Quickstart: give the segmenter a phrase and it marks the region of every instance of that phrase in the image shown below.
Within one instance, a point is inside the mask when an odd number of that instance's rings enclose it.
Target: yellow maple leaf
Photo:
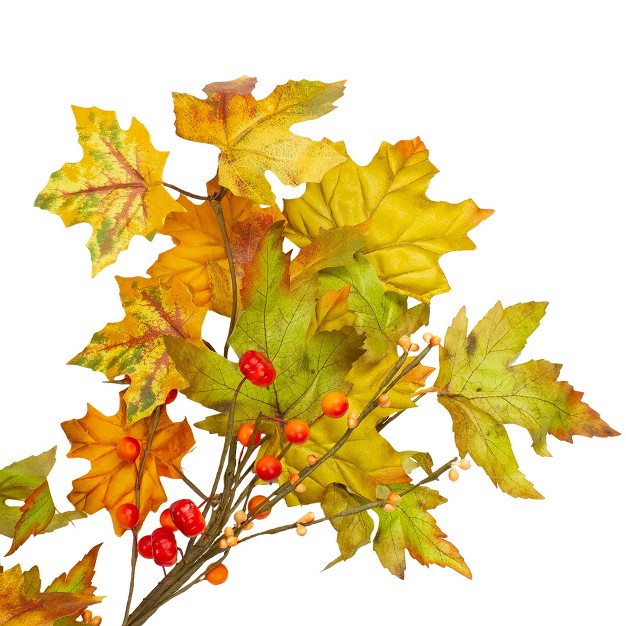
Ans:
[[[383,142],[378,152],[367,166],[359,166],[349,158],[324,176],[320,183],[309,183],[302,197],[285,201],[285,214],[289,223],[286,233],[299,247],[305,246],[323,230],[371,221],[362,252],[374,268],[385,288],[428,302],[435,295],[449,290],[449,285],[438,263],[444,253],[456,250],[468,250],[476,247],[466,234],[494,211],[479,209],[471,199],[455,204],[430,200],[426,195],[427,188],[437,169],[430,163],[425,145],[417,138],[392,145]],[[347,156],[344,143],[336,143],[335,148]]]
[[[128,375],[132,380],[124,395],[128,408],[128,418],[131,423],[148,415],[159,405],[163,403],[170,390],[186,388],[188,382],[179,374],[164,347],[163,336],[172,335],[186,338],[197,346],[202,346],[201,327],[208,308],[197,307],[192,303],[190,293],[184,285],[174,280],[169,289],[162,286],[157,278],[117,278],[122,302],[126,315],[122,321],[108,324],[101,330],[94,334],[89,345],[69,362],[103,372],[112,380],[117,376]]]
[[[109,417],[89,405],[84,418],[65,421],[61,425],[71,445],[68,458],[83,458],[90,461],[91,467],[88,473],[73,481],[73,489],[67,497],[77,509],[91,515],[104,508],[110,513],[116,534],[120,535],[125,531],[118,524],[115,514],[118,507],[125,503],[135,504],[135,486],[140,465],[153,422],[154,416],[145,418],[132,424],[128,423],[123,393],[120,393],[120,408],[116,414]],[[175,423],[170,420],[164,405],[160,411],[158,426],[146,460],[140,491],[139,528],[150,511],[157,511],[167,498],[159,477],[180,478],[180,460],[194,446],[195,440],[187,421]],[[133,437],[140,443],[141,453],[134,463],[121,460],[116,450],[117,443],[124,437]]]
[[[168,212],[183,210],[168,193],[162,183],[162,173],[168,152],[159,152],[150,144],[150,137],[145,127],[134,118],[127,132],[121,129],[114,112],[91,108],[73,107],[80,143],[84,151],[82,161],[75,163],[67,163],[58,171],[52,174],[49,182],[36,199],[35,205],[60,216],[68,227],[81,222],[89,223],[94,229],[88,245],[93,265],[93,276],[115,261],[119,253],[127,248],[132,237],[137,234],[148,236],[161,227]]]
[[[182,195],[178,200],[185,211],[171,213],[159,233],[171,236],[175,243],[175,247],[162,253],[148,271],[152,277],[161,279],[168,287],[175,277],[192,292],[194,304],[202,307],[206,306],[221,314],[231,316],[232,292],[228,261],[218,221],[208,200],[199,206]],[[239,288],[246,267],[251,261],[262,236],[273,223],[284,218],[276,205],[263,209],[256,203],[227,191],[221,201],[221,206],[232,252]],[[220,187],[216,177],[207,183],[207,195],[213,195]]]
[[[334,108],[333,102],[343,94],[344,81],[327,84],[317,81],[293,81],[277,86],[265,99],[257,100],[251,95],[256,83],[256,78],[242,77],[232,81],[208,84],[204,89],[207,98],[203,100],[188,94],[173,93],[176,130],[178,135],[188,140],[216,145],[221,151],[219,159],[219,183],[237,195],[246,197],[258,203],[270,205],[274,203],[275,197],[264,174],[267,169],[273,171],[282,183],[295,186],[303,182],[319,181],[326,171],[344,161],[345,157],[338,153],[329,141],[315,141],[290,133],[289,128],[296,123],[318,118]]]

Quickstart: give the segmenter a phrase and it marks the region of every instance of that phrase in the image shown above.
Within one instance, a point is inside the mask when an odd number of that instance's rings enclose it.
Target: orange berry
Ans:
[[[471,466],[471,461],[467,458],[463,458],[465,459],[461,459],[458,463],[458,467],[462,469],[462,470],[466,470],[470,468]]]
[[[388,395],[386,394],[381,394],[378,398],[377,402],[378,402],[379,407],[384,408],[389,408],[391,405],[391,401]]]
[[[432,334],[427,332],[428,333],[424,333],[423,338],[425,342],[429,343],[431,339],[433,336]]]
[[[253,528],[254,524],[253,522],[249,522],[243,527],[245,531],[246,530],[251,530]]]
[[[437,336],[432,336],[429,342],[429,344],[432,346],[436,346],[440,344],[441,342],[441,337]]]
[[[296,483],[299,479],[299,474],[297,473],[291,473],[289,477],[289,482],[292,484]]]
[[[312,522],[315,518],[315,514],[312,512],[308,512],[298,520],[298,523],[302,524],[306,524]]]
[[[218,543],[218,547],[223,550],[225,550],[228,546],[226,538],[221,538]]]
[[[227,538],[234,536],[234,529],[231,527],[228,526],[224,528],[223,533]]]
[[[307,457],[307,464],[310,466],[314,465],[318,460],[317,456],[313,454],[309,454]]]
[[[247,515],[243,510],[239,510],[235,512],[234,516],[234,520],[237,524],[241,524],[247,520]]]
[[[343,416],[347,411],[349,407],[349,403],[347,397],[341,392],[334,391],[326,394],[322,399],[322,411],[327,417],[336,418]]]
[[[92,611],[87,609],[82,612],[81,616],[83,620],[85,623],[89,623],[92,619],[93,615]]]
[[[179,530],[175,523],[173,522],[169,507],[168,509],[163,510],[160,516],[159,520],[162,527],[170,529],[174,532]]]
[[[302,493],[306,491],[306,485],[303,483],[299,483],[294,489],[295,492]]]
[[[256,509],[260,507],[264,502],[268,501],[267,497],[260,495],[256,495],[249,500],[248,505],[248,510],[251,514]],[[260,520],[268,517],[271,511],[271,508],[267,508],[267,509],[255,514],[256,519]]]
[[[89,626],[101,626],[102,622],[102,617],[100,616],[95,616],[88,622]]]
[[[404,335],[399,338],[398,343],[400,346],[405,352],[410,350],[411,345],[412,345],[411,339],[408,335]]]
[[[239,541],[239,539],[235,536],[229,536],[226,540],[226,542],[229,547],[233,547],[237,545]]]
[[[384,505],[383,510],[386,512],[390,513],[394,511],[395,509],[395,505],[388,503]]]
[[[396,505],[401,501],[401,496],[397,493],[392,491],[388,496],[387,501],[389,504]]]
[[[300,524],[297,524],[296,529],[297,534],[300,536],[305,536],[307,533],[307,528]]]
[[[454,482],[459,479],[459,474],[458,470],[454,467],[451,467],[448,473],[448,477],[450,481]]]
[[[206,573],[205,578],[208,582],[214,585],[218,585],[223,583],[227,580],[228,576],[228,568],[223,564],[221,563],[211,569]]]
[[[419,350],[419,346],[418,344],[412,343],[409,351],[414,352],[420,351]]]

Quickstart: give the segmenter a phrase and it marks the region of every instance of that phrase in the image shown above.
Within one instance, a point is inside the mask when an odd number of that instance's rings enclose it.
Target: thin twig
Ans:
[[[167,183],[163,182],[163,186],[174,190],[186,196],[197,199],[201,200],[210,201],[212,196],[203,196],[192,193],[178,187],[172,184]]]

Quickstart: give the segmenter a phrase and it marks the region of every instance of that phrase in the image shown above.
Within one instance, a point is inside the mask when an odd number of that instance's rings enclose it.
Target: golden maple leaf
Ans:
[[[65,421],[61,425],[71,445],[68,458],[83,458],[90,461],[91,467],[88,473],[73,481],[73,488],[68,497],[77,510],[92,514],[104,508],[110,513],[116,534],[120,535],[125,531],[118,524],[115,514],[118,507],[125,503],[135,504],[135,487],[140,465],[155,416],[145,418],[132,424],[128,423],[123,391],[120,395],[120,408],[116,414],[108,417],[89,405],[84,418]],[[150,511],[157,511],[167,498],[159,477],[180,478],[180,461],[196,442],[186,420],[175,424],[169,419],[165,406],[162,406],[156,431],[146,461],[140,491],[139,528]],[[135,462],[124,461],[117,455],[116,444],[124,437],[133,437],[140,443],[141,452]]]
[[[301,247],[307,245],[323,230],[370,221],[363,253],[380,278],[385,290],[392,290],[428,303],[434,295],[449,291],[449,285],[438,263],[444,253],[457,250],[472,250],[475,246],[466,234],[494,211],[479,209],[471,199],[457,204],[430,200],[426,195],[427,187],[437,170],[428,159],[428,152],[420,138],[391,145],[383,142],[378,152],[368,165],[360,166],[349,158],[324,176],[320,183],[309,183],[302,197],[285,201],[284,211],[288,221],[287,236]],[[347,156],[344,143],[335,143],[335,148]]]
[[[302,182],[319,181],[326,171],[344,161],[345,157],[338,153],[329,141],[315,141],[293,134],[289,130],[292,124],[318,118],[336,107],[331,103],[343,95],[344,81],[327,84],[317,81],[292,81],[278,86],[264,99],[256,100],[251,93],[256,83],[256,78],[242,77],[232,81],[208,84],[204,89],[207,98],[203,100],[188,94],[173,93],[176,130],[178,135],[188,140],[216,145],[221,151],[219,158],[219,183],[237,195],[244,196],[257,203],[270,205],[274,203],[275,197],[264,174],[267,169],[273,171],[282,183],[296,186]]]
[[[132,380],[124,395],[128,408],[128,418],[131,423],[150,414],[159,404],[163,404],[169,390],[186,388],[187,382],[177,371],[163,344],[163,337],[168,334],[187,339],[196,345],[202,346],[201,329],[207,309],[195,306],[186,287],[174,280],[169,288],[164,288],[156,278],[117,278],[122,302],[126,315],[122,321],[108,324],[101,330],[94,334],[89,345],[71,360],[70,364],[81,365],[106,374],[111,380],[117,376],[128,375]]]
[[[232,290],[227,257],[217,218],[209,202],[198,205],[181,195],[178,201],[185,210],[171,213],[159,233],[171,236],[175,243],[175,247],[162,253],[148,271],[152,277],[161,279],[168,287],[175,278],[188,287],[197,306],[206,306],[220,314],[230,316],[232,304]],[[262,236],[273,223],[284,218],[275,204],[266,209],[245,198],[236,196],[228,190],[220,202],[232,252],[239,288],[246,267],[251,261]],[[217,192],[220,187],[216,177],[207,183],[207,196]]]
[[[80,143],[84,151],[82,161],[75,163],[67,163],[58,171],[52,174],[49,182],[36,199],[35,205],[60,216],[68,227],[81,222],[88,222],[94,228],[88,244],[93,266],[93,275],[115,261],[119,253],[127,248],[132,237],[137,234],[148,236],[161,227],[166,216],[172,211],[182,210],[162,185],[162,173],[168,152],[159,152],[150,144],[150,137],[145,127],[134,118],[129,129],[125,131],[120,128],[114,112],[91,108],[73,107]]]

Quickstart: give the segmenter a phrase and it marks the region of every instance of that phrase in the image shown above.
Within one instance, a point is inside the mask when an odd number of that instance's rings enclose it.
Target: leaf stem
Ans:
[[[174,190],[188,197],[200,200],[209,201],[211,200],[212,196],[203,196],[192,193],[185,190],[172,184],[167,183],[163,182],[163,186]]]

